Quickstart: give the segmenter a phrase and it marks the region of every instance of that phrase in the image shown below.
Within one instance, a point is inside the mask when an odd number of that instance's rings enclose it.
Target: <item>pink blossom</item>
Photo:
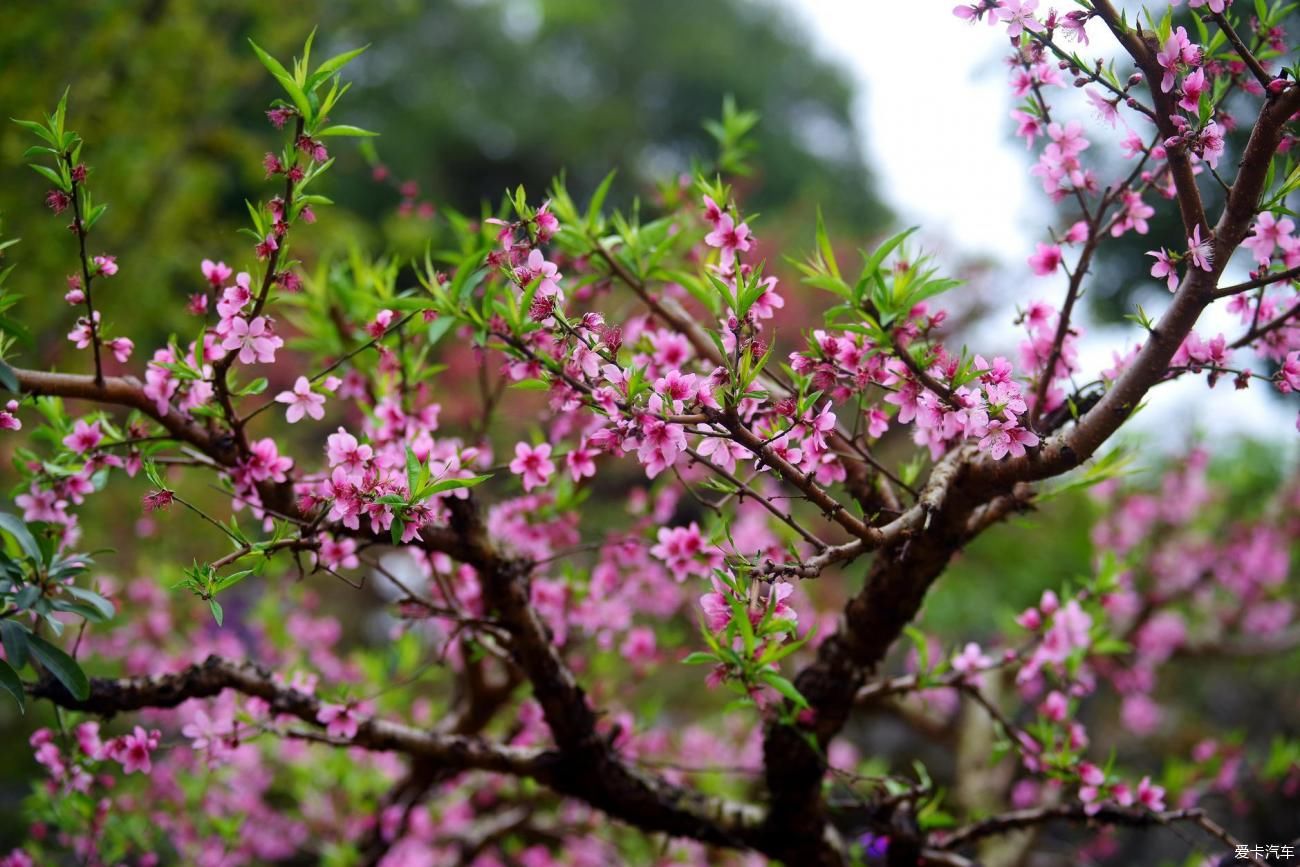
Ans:
[[[1110,100],[1092,88],[1088,88],[1085,93],[1088,100],[1101,120],[1113,129],[1117,125],[1118,117],[1117,102]]]
[[[567,454],[565,459],[566,465],[574,482],[578,482],[584,477],[594,477],[596,473],[596,466],[594,460],[595,452],[589,448],[585,438],[580,445],[574,448]]]
[[[1184,77],[1182,85],[1182,96],[1178,104],[1185,112],[1194,113],[1199,110],[1199,103],[1201,96],[1207,89],[1207,83],[1204,70],[1199,68]]]
[[[335,738],[350,740],[356,736],[360,721],[355,712],[355,708],[351,704],[343,705],[325,703],[321,705],[317,715],[317,720],[326,726],[326,731],[329,736]]]
[[[1047,719],[1053,722],[1062,722],[1066,719],[1069,710],[1068,699],[1059,690],[1052,690],[1040,706],[1040,713]]]
[[[259,316],[253,319],[251,323],[241,317],[236,316],[230,322],[230,328],[221,345],[223,349],[230,351],[239,350],[238,360],[243,364],[262,363],[273,363],[275,359],[275,350],[283,345],[283,341],[273,333],[265,317]]]
[[[240,464],[241,472],[246,473],[252,482],[268,481],[283,482],[287,480],[287,471],[293,467],[293,459],[278,454],[278,448],[274,439],[268,437],[251,443],[249,448],[250,456]]]
[[[93,340],[92,320],[97,330],[100,320],[100,312],[95,310],[91,318],[80,317],[72,331],[66,337],[80,349],[84,349],[90,346]]]
[[[1121,705],[1120,717],[1125,727],[1140,736],[1149,735],[1157,729],[1163,717],[1163,713],[1159,706],[1147,695],[1140,693],[1133,693],[1125,697]]]
[[[723,211],[715,201],[708,195],[704,195],[703,200],[705,208],[704,215],[705,220],[716,228],[720,221],[723,215]]]
[[[563,293],[559,286],[559,282],[562,277],[554,263],[546,261],[541,251],[535,248],[530,252],[526,267],[522,272],[522,282],[528,283],[535,279],[539,280],[536,295],[543,298],[550,298],[559,302],[563,302]]]
[[[798,619],[798,614],[786,601],[794,593],[794,585],[785,581],[776,581],[771,586],[768,597],[768,605],[774,618],[795,623]]]
[[[954,670],[965,675],[965,680],[973,685],[978,686],[983,682],[980,672],[992,666],[993,660],[982,652],[980,647],[977,643],[969,642],[960,653],[954,655],[951,665]]]
[[[20,404],[15,400],[9,400],[4,411],[0,411],[0,430],[21,430],[22,424],[16,414]]]
[[[201,263],[201,270],[204,276],[214,288],[219,288],[233,273],[232,269],[223,262],[214,262],[208,259],[204,259]]]
[[[93,760],[99,759],[103,748],[99,735],[99,722],[89,721],[80,724],[76,727],[75,733],[79,748],[84,755]]]
[[[88,424],[84,419],[78,419],[74,426],[73,432],[63,439],[63,444],[68,448],[77,453],[82,454],[98,446],[102,439],[99,421]]]
[[[117,337],[105,342],[105,347],[109,349],[119,363],[126,363],[129,359],[132,353],[134,346],[133,341],[125,337]]]
[[[337,432],[327,437],[327,457],[330,467],[342,467],[348,475],[359,480],[373,456],[373,448],[369,445],[360,445],[355,437],[340,426]]]
[[[705,623],[707,628],[714,633],[721,633],[730,622],[732,617],[732,609],[720,585],[714,581],[715,591],[700,596],[699,603],[705,614]]]
[[[1178,277],[1176,265],[1170,253],[1163,249],[1151,251],[1147,251],[1146,255],[1153,256],[1156,260],[1151,269],[1151,275],[1158,279],[1165,278],[1169,292],[1175,292],[1178,284]]]
[[[1087,786],[1096,787],[1100,787],[1104,785],[1106,780],[1105,774],[1101,768],[1090,762],[1085,761],[1079,764],[1079,777],[1082,784]]]
[[[1027,148],[1031,146],[1038,136],[1044,132],[1044,124],[1039,117],[1019,109],[1011,110],[1011,116],[1017,123],[1016,135],[1025,139]]]
[[[525,491],[530,491],[534,488],[546,485],[555,470],[555,464],[549,459],[552,449],[550,445],[545,443],[534,446],[519,441],[515,448],[515,458],[509,466],[510,472],[523,476],[523,484]]]
[[[625,639],[620,648],[620,652],[623,658],[635,665],[642,665],[654,661],[657,655],[656,648],[656,636],[654,630],[648,627],[640,626],[629,630]]]
[[[1300,351],[1294,351],[1287,354],[1277,373],[1277,389],[1283,393],[1289,393],[1300,390]]]
[[[1188,247],[1188,253],[1193,264],[1205,271],[1212,271],[1212,241],[1208,239],[1202,240],[1200,233],[1200,224],[1194,226],[1192,235],[1187,239]]]
[[[560,230],[559,220],[550,211],[550,201],[548,200],[541,205],[534,217],[537,233],[537,239],[539,243],[546,243]]]
[[[1168,93],[1173,89],[1177,74],[1183,66],[1199,63],[1200,55],[1199,48],[1190,41],[1184,27],[1179,26],[1170,35],[1157,55],[1157,61],[1164,70],[1161,86],[1163,92]]]
[[[132,732],[117,739],[108,746],[110,757],[121,764],[124,773],[130,774],[138,771],[147,775],[152,773],[151,754],[160,741],[160,733],[156,731],[146,732],[142,727],[137,725]]]
[[[1277,219],[1272,212],[1266,211],[1260,214],[1253,227],[1253,233],[1242,242],[1242,246],[1251,250],[1257,262],[1262,265],[1269,263],[1276,245],[1283,239],[1291,235],[1295,229],[1295,223],[1289,218]]]
[[[255,254],[259,260],[267,260],[279,248],[279,244],[274,234],[272,233],[266,235],[264,239],[255,246]]]
[[[692,521],[688,526],[665,527],[659,528],[657,535],[658,543],[650,548],[651,555],[665,562],[677,583],[683,582],[688,574],[708,575],[707,566],[700,563],[698,555],[703,554],[705,542],[697,523]]]
[[[886,432],[889,426],[889,416],[882,410],[874,407],[867,412],[868,435],[873,438],[878,438]]]
[[[1053,244],[1045,244],[1041,242],[1036,244],[1036,252],[1028,258],[1028,262],[1034,274],[1041,276],[1049,275],[1058,269],[1062,263],[1062,256],[1060,246]]]
[[[322,419],[324,415],[325,396],[312,392],[310,381],[304,376],[298,376],[292,391],[282,391],[275,397],[276,401],[287,405],[286,418],[289,423],[295,423],[301,420],[305,414],[316,420]]]
[[[725,270],[730,270],[736,253],[750,250],[752,245],[749,227],[743,222],[737,225],[731,215],[723,213],[718,219],[713,230],[704,238],[707,245],[721,249],[720,265]]]
[[[986,451],[995,460],[1000,460],[1008,454],[1018,458],[1026,455],[1026,447],[1039,445],[1039,437],[1031,431],[1021,427],[1013,420],[1006,421],[994,420],[989,423],[988,433],[978,441],[980,449]]]
[[[118,267],[115,256],[107,255],[94,256],[92,262],[98,269],[97,273],[101,274],[106,277],[115,275],[118,271]]]
[[[323,536],[321,540],[318,554],[320,561],[326,568],[334,570],[345,569],[354,569],[359,567],[360,562],[356,554],[356,541],[346,537],[339,539],[332,536]]]
[[[1043,25],[1034,18],[1033,14],[1038,4],[1038,0],[1002,0],[996,14],[999,19],[1007,23],[1007,34],[1013,38],[1018,38],[1024,31],[1041,32],[1045,29]]]
[[[1153,811],[1160,811],[1165,809],[1164,797],[1165,793],[1164,788],[1158,785],[1152,784],[1149,776],[1145,776],[1140,780],[1137,790],[1137,802]]]

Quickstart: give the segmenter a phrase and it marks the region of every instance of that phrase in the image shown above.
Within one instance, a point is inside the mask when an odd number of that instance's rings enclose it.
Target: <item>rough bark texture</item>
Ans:
[[[824,640],[794,683],[812,706],[811,720],[796,725],[770,724],[764,742],[767,808],[707,797],[629,764],[597,729],[597,713],[530,601],[531,562],[508,555],[489,537],[474,500],[451,500],[450,526],[423,530],[423,546],[475,567],[490,616],[509,636],[505,649],[519,677],[529,682],[554,738],[554,749],[520,750],[475,736],[482,722],[449,731],[426,731],[379,719],[366,720],[348,745],[404,753],[421,763],[417,798],[444,774],[477,769],[529,777],[643,830],[687,837],[718,846],[756,850],[791,865],[840,865],[846,857],[821,796],[826,749],[848,719],[855,697],[919,610],[930,587],[969,539],[1025,503],[1031,482],[1061,474],[1088,459],[1126,420],[1168,369],[1168,363],[1215,293],[1221,270],[1247,233],[1285,123],[1300,107],[1300,86],[1268,98],[1251,135],[1222,214],[1213,228],[1214,269],[1190,271],[1129,369],[1072,428],[1054,435],[1024,457],[995,462],[963,446],[938,462],[916,503],[880,526],[870,525],[770,451],[731,414],[720,417],[740,443],[751,445],[789,484],[854,538],[820,552],[801,567],[800,575],[874,551],[866,582],[847,604],[838,631]],[[55,682],[43,681],[29,687],[32,694],[69,708],[107,715],[150,707],[169,707],[231,689],[267,700],[273,709],[317,728],[318,700],[279,685],[258,665],[211,659],[176,674],[156,677],[92,680],[89,698],[77,701]],[[171,436],[205,454],[218,468],[230,468],[239,458],[238,438],[216,422],[200,423],[171,410],[160,411],[134,378],[81,376],[16,369],[22,391],[135,408],[160,424]],[[1171,97],[1159,91],[1160,72],[1146,34],[1124,29],[1111,3],[1098,0],[1096,9],[1151,82],[1158,115],[1168,116]],[[1169,158],[1184,224],[1210,231],[1187,154],[1173,147]],[[915,863],[926,843],[910,814],[884,812],[873,819],[892,828],[891,864]],[[1079,818],[1064,809],[1000,817],[949,838],[948,846],[1047,820]],[[703,358],[716,352],[697,324],[673,302],[659,302],[641,285],[638,290],[657,315],[684,331]],[[258,488],[264,505],[291,520],[302,520],[288,483]],[[635,278],[617,271],[618,260],[601,249],[613,272],[637,289]],[[1106,813],[1117,823],[1145,823],[1150,817]],[[940,855],[926,848],[923,857],[941,864]],[[856,468],[857,487],[863,488],[862,468]]]

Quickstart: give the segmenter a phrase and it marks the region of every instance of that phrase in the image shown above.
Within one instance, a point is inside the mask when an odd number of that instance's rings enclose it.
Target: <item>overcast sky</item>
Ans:
[[[1003,29],[968,24],[951,15],[955,0],[916,0],[904,4],[877,0],[786,0],[815,36],[820,53],[842,63],[859,85],[854,114],[865,133],[868,161],[876,174],[884,197],[905,225],[918,224],[940,258],[979,255],[1003,262],[1008,310],[1039,297],[1060,305],[1065,282],[1033,277],[1024,262],[1037,241],[1046,240],[1045,229],[1053,214],[1036,179],[1027,174],[1035,155],[1011,135],[1013,101],[1007,86]],[[1132,428],[1160,437],[1170,448],[1181,445],[1195,429],[1214,437],[1245,433],[1281,438],[1294,455],[1296,409],[1266,395],[1259,382],[1247,392],[1233,392],[1228,382],[1209,392],[1202,377],[1160,386],[1147,409],[1133,421]],[[1109,364],[1111,349],[1127,347],[1140,336],[1133,328],[1090,326],[1080,353],[1088,375]],[[1202,334],[1233,333],[1234,318],[1210,310],[1197,328]],[[1110,51],[1108,37],[1091,23],[1094,47]],[[1143,305],[1154,314],[1163,299],[1153,293],[1157,307]]]

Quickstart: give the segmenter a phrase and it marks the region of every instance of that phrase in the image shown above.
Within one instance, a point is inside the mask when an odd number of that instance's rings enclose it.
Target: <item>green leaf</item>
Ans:
[[[107,620],[100,610],[87,603],[80,601],[60,598],[51,600],[50,606],[53,610],[73,613],[92,623],[101,623]]]
[[[32,654],[69,692],[75,698],[83,701],[89,697],[89,681],[75,660],[61,649],[33,633],[26,638]]]
[[[408,484],[408,493],[416,491],[419,486],[419,477],[421,469],[421,463],[415,454],[412,448],[408,445],[406,448],[405,461],[405,466]]]
[[[23,553],[39,565],[43,563],[40,547],[24,522],[16,516],[5,512],[0,512],[0,529],[7,533],[15,539]]]
[[[36,584],[28,584],[13,596],[12,600],[14,605],[20,609],[25,610],[30,609],[42,595],[40,586]]]
[[[592,227],[599,216],[610,188],[617,172],[617,169],[610,171],[605,177],[595,191],[587,209],[586,220],[588,227]]]
[[[58,146],[58,141],[43,124],[37,122],[11,118],[12,122],[34,133],[52,145]]]
[[[223,626],[223,617],[224,615],[222,607],[216,599],[210,599],[209,604],[210,610],[218,627]]]
[[[236,391],[237,396],[248,396],[257,395],[263,393],[268,386],[268,380],[264,377],[260,377],[251,381],[246,385]]]
[[[771,672],[764,672],[761,679],[770,686],[800,708],[805,708],[809,706],[807,701],[801,694],[792,682],[778,674]]]
[[[915,627],[909,626],[904,628],[905,634],[913,644],[918,658],[918,670],[923,676],[928,673],[930,666],[930,650],[929,643],[925,634]]]
[[[18,381],[17,376],[12,368],[2,360],[0,360],[0,386],[10,393],[17,394],[20,392],[20,385]]]
[[[238,571],[219,579],[214,588],[214,592],[222,592],[234,586],[256,571],[255,569],[247,569]]]
[[[353,59],[369,49],[369,44],[359,48],[344,52],[328,59],[319,66],[308,81],[307,89],[312,90],[330,76],[341,69]]]
[[[330,125],[316,133],[317,137],[361,137],[365,138],[374,137],[379,137],[379,133],[351,125],[344,124]]]
[[[64,134],[67,103],[70,92],[70,86],[68,86],[61,97],[54,114],[52,118],[51,129],[60,140],[59,147],[63,147],[62,141]]]
[[[7,619],[0,622],[0,641],[2,641],[7,659],[17,668],[21,669],[27,664],[28,656],[28,643],[27,638],[30,633],[26,628],[14,620]]]
[[[310,122],[312,118],[311,106],[303,89],[288,72],[277,60],[262,49],[250,38],[249,42],[258,58],[279,82],[291,98],[305,122]]]
[[[12,695],[19,707],[21,713],[25,713],[25,695],[22,682],[14,669],[5,660],[0,660],[0,686]]]
[[[832,246],[828,239],[820,206],[817,207],[816,238],[820,254],[831,274],[836,280],[842,280],[841,274],[835,258]]]
[[[85,603],[98,612],[105,620],[110,619],[115,615],[115,607],[111,602],[96,592],[74,585],[64,585],[63,591]]]
[[[264,66],[278,79],[286,78],[292,81],[292,77],[281,63],[262,49],[250,38],[248,41],[257,56]]]
[[[94,226],[107,209],[107,204],[101,204],[95,206],[89,210],[85,219],[86,229],[88,230]]]
[[[422,499],[451,490],[474,487],[489,479],[492,475],[481,475],[467,478],[443,479],[435,481],[425,486],[419,492],[418,499]]]
[[[29,167],[47,179],[62,191],[69,192],[69,186],[58,172],[46,166],[35,164],[29,164]]]
[[[690,654],[683,659],[682,664],[692,665],[710,663],[717,663],[717,657],[709,653],[696,651]]]

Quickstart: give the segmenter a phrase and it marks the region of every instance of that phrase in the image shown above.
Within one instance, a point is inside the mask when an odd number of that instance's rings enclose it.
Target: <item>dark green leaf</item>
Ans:
[[[0,622],[0,635],[7,659],[17,668],[21,669],[28,663],[28,639],[29,631],[15,620],[7,619]]]
[[[20,390],[20,386],[16,375],[12,368],[2,360],[0,360],[0,387],[13,394],[18,394]]]
[[[0,511],[0,529],[7,533],[15,539],[24,554],[39,564],[43,562],[39,545],[28,529],[26,524],[16,516]]]
[[[105,620],[113,617],[115,613],[114,605],[108,600],[96,592],[73,585],[63,586],[65,592],[86,603],[98,611]]]
[[[69,692],[75,699],[84,700],[89,697],[89,681],[75,660],[61,649],[35,634],[29,634],[28,644],[32,654]]]
[[[25,713],[25,697],[23,685],[21,680],[13,668],[5,660],[0,660],[0,686],[10,693],[18,704],[20,711]]]

